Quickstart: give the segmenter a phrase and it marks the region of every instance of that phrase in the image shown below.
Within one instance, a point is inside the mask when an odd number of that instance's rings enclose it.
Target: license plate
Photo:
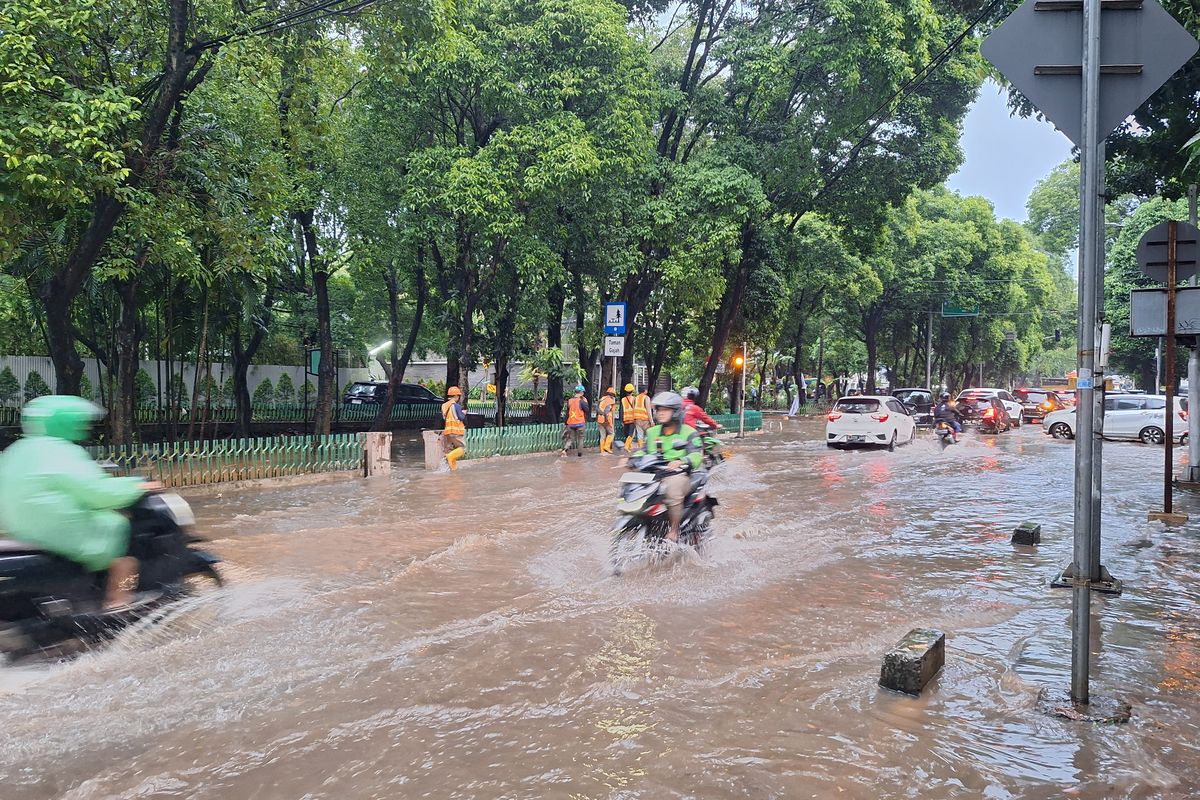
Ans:
[[[622,474],[619,479],[619,483],[646,484],[654,482],[655,478],[653,475],[647,473],[633,472]]]
[[[848,441],[854,443],[861,443],[866,441],[866,437],[861,435],[854,435],[848,437]]]
[[[357,399],[353,399],[350,401],[352,405],[353,404],[357,405],[362,404],[362,401]]]

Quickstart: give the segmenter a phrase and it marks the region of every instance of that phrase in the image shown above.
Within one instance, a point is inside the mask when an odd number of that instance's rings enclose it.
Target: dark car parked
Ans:
[[[1048,413],[1070,407],[1070,403],[1055,390],[1043,388],[1020,388],[1013,391],[1013,395],[1022,407],[1022,417],[1025,422],[1032,423],[1039,423]]]
[[[918,426],[932,426],[932,413],[934,404],[934,395],[930,389],[915,387],[891,390],[891,395],[909,408]]]
[[[351,405],[374,404],[382,404],[386,398],[387,388],[387,381],[364,381],[353,383],[347,390],[343,402]],[[397,388],[395,403],[400,404],[415,404],[440,403],[441,399],[424,387],[417,384],[401,383]]]

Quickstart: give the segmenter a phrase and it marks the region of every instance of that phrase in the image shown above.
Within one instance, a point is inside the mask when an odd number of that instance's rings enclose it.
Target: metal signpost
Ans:
[[[1173,448],[1174,442],[1175,356],[1176,336],[1195,332],[1200,326],[1200,321],[1194,312],[1194,300],[1200,299],[1193,288],[1178,289],[1177,285],[1180,279],[1194,278],[1200,265],[1200,230],[1187,223],[1171,220],[1159,224],[1144,234],[1137,247],[1137,258],[1142,271],[1153,280],[1165,283],[1165,291],[1131,291],[1131,335],[1160,335],[1164,336],[1166,416],[1164,427],[1164,499],[1162,512],[1150,512],[1149,519],[1171,524],[1181,524],[1187,521],[1187,515],[1173,513]],[[1183,305],[1178,301],[1181,296],[1189,299]],[[1185,313],[1180,316],[1181,304]]]
[[[617,392],[618,398],[621,394],[618,376],[618,359],[624,356],[624,346],[627,329],[627,304],[623,302],[607,302],[604,306],[605,357],[612,357],[612,386]],[[603,391],[597,391],[598,396]]]
[[[1112,718],[1104,712],[1120,705],[1107,701],[1089,712],[1090,588],[1100,566],[1092,564],[1092,552],[1098,552],[1099,516],[1093,514],[1100,498],[1093,467],[1095,429],[1094,384],[1101,256],[1103,140],[1196,53],[1197,43],[1155,0],[1026,0],[982,43],[982,54],[1053,124],[1079,146],[1081,159],[1080,238],[1077,416],[1075,479],[1072,647],[1071,689],[1067,700],[1075,705],[1074,718]],[[1043,697],[1052,704],[1057,699],[1050,694]]]
[[[1189,413],[1188,422],[1189,466],[1183,487],[1191,489],[1200,489],[1200,413]],[[1200,348],[1194,340],[1189,350],[1188,371],[1188,409],[1200,409]],[[1197,184],[1192,184],[1189,188],[1189,224],[1195,228],[1198,224],[1197,213]],[[1189,287],[1197,287],[1197,278],[1194,274],[1189,281]]]

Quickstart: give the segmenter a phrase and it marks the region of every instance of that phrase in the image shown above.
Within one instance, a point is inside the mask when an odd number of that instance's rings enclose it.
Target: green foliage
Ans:
[[[80,396],[88,400],[94,400],[94,390],[91,381],[85,373],[81,378],[80,389]]]
[[[200,379],[198,399],[201,405],[220,405],[221,401],[221,386],[213,375],[207,373]]]
[[[258,385],[252,395],[252,402],[257,405],[272,405],[275,401],[275,392],[273,382],[268,378],[264,378]]]
[[[51,389],[38,371],[31,371],[26,380],[24,388],[24,401],[27,402],[38,397],[51,394]]]
[[[235,386],[233,376],[228,376],[225,380],[222,385],[219,399],[221,404],[227,407],[232,407],[235,403]]]
[[[295,388],[291,378],[286,372],[280,378],[275,389],[275,402],[282,404],[290,404],[295,402]]]
[[[152,406],[156,403],[157,393],[153,379],[145,369],[139,369],[135,375],[134,380],[134,390],[135,402],[137,406],[144,407]]]
[[[17,399],[21,391],[21,387],[19,382],[10,368],[6,365],[0,372],[0,405],[7,406],[11,406]]]

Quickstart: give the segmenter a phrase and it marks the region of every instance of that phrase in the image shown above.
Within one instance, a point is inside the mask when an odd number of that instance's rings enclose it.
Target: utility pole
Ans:
[[[741,357],[740,393],[739,412],[739,431],[738,438],[744,438],[745,419],[746,385],[746,376],[747,362],[746,358],[747,350],[747,343],[743,341],[743,347]]]
[[[1186,480],[1190,483],[1200,483],[1200,349],[1194,339],[1190,349],[1188,363],[1188,408],[1189,466]],[[1197,184],[1191,184],[1188,191],[1189,221],[1192,226],[1197,226]],[[1189,281],[1189,286],[1197,287],[1197,276],[1193,275]],[[1167,406],[1170,408],[1170,399]]]
[[[931,309],[929,313],[927,332],[927,350],[925,380],[925,387],[932,392],[934,387],[932,386],[931,379],[933,354],[932,353],[933,329],[933,312]]]

